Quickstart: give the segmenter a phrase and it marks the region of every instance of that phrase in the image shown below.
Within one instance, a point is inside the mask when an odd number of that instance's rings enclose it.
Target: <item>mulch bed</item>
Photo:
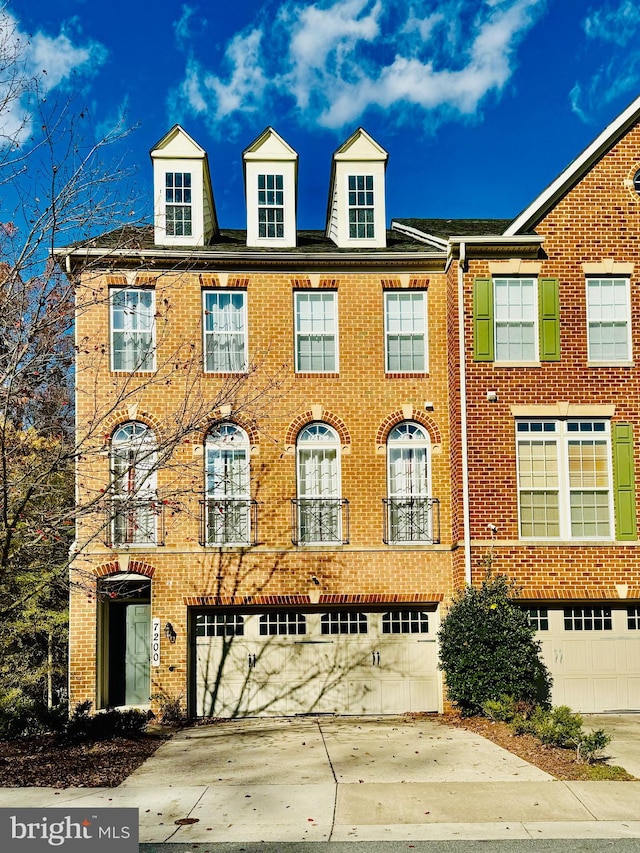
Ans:
[[[157,749],[167,737],[160,734],[153,734],[134,739],[120,737],[109,740],[75,743],[62,740],[54,736],[32,737],[0,742],[0,787],[113,787],[119,785]]]
[[[591,781],[593,777],[591,765],[578,761],[574,750],[545,745],[532,735],[516,735],[505,722],[495,722],[483,717],[463,717],[459,714],[451,712],[438,717],[441,722],[477,733],[560,780],[567,781]],[[636,778],[627,773],[621,773],[616,777],[616,781],[632,781]]]

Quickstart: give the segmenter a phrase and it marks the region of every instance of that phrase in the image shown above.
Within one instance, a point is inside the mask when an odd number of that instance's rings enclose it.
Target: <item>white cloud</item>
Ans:
[[[617,0],[601,4],[598,9],[589,13],[583,21],[583,28],[588,42],[603,42],[606,46],[601,52],[608,56],[607,61],[596,68],[589,79],[576,82],[569,95],[572,109],[585,123],[589,123],[602,107],[626,95],[630,97],[637,93],[640,82],[640,50],[638,46],[640,38],[640,9],[635,0]]]
[[[0,10],[0,30],[2,34],[2,59],[8,58],[10,74],[5,74],[4,82],[0,82],[0,139],[22,144],[32,132],[31,120],[32,106],[30,99],[33,93],[31,82],[36,82],[40,93],[45,94],[66,85],[74,74],[92,75],[107,59],[107,51],[100,43],[90,40],[82,45],[76,45],[64,27],[57,36],[51,36],[39,30],[29,37],[21,31],[19,21],[5,10]]]
[[[192,23],[196,17],[197,8],[183,3],[181,16],[173,25],[174,31],[178,44],[181,49],[188,49],[192,35]]]
[[[417,111],[433,127],[444,115],[473,115],[490,93],[500,94],[516,67],[517,47],[547,5],[545,0],[423,0],[412,5],[404,0],[319,0],[311,4],[285,0],[275,13],[265,4],[262,17],[250,28],[237,33],[226,48],[222,69],[208,69],[190,57],[181,89],[191,111],[206,117],[214,132],[224,118],[234,115],[241,121],[242,112],[288,108],[298,113],[300,120],[338,129],[359,119],[369,109],[395,110],[397,120]]]
[[[600,8],[587,16],[583,22],[583,26],[587,37],[604,40],[622,46],[637,38],[640,27],[640,8],[635,0],[622,0],[622,2]]]
[[[54,38],[38,31],[32,38],[27,55],[28,64],[35,76],[41,75],[42,87],[45,91],[51,91],[69,78],[74,72],[87,73],[92,73],[106,60],[107,52],[103,46],[96,42],[89,42],[83,46],[75,46],[64,31]]]

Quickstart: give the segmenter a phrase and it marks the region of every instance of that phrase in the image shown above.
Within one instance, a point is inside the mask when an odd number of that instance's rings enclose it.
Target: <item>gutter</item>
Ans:
[[[460,241],[460,254],[458,262],[458,333],[459,337],[460,385],[460,393],[461,451],[462,469],[464,548],[465,580],[466,584],[471,585],[471,550],[470,527],[469,479],[468,466],[468,436],[466,370],[464,300],[464,269],[466,261],[466,242]]]

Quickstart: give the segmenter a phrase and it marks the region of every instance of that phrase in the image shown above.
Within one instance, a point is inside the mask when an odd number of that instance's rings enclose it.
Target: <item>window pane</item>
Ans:
[[[628,295],[629,279],[587,279],[588,344],[589,359],[605,361],[626,360],[630,358],[628,313],[629,313]]]
[[[419,292],[412,293],[385,293],[386,350],[387,372],[426,372],[426,294]]]
[[[494,284],[495,342],[495,356],[497,361],[532,361],[537,357],[536,337],[537,333],[536,318],[536,289],[537,283],[535,279],[515,278],[495,278]]]
[[[154,369],[154,292],[147,290],[114,290],[111,294],[112,358],[112,369],[118,371],[146,371]]]
[[[205,371],[242,372],[247,369],[245,292],[225,292],[209,291],[204,293],[205,331]]]
[[[337,368],[336,357],[336,295],[332,291],[323,293],[297,293],[295,302],[296,306],[296,367],[299,372],[335,372]]]

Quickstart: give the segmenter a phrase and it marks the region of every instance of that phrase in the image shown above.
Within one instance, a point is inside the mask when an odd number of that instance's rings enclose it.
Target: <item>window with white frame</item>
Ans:
[[[111,322],[111,365],[113,371],[151,371],[155,369],[155,344],[154,340],[155,330],[155,295],[153,290],[133,289],[112,289],[110,294]]]
[[[374,180],[373,175],[349,175],[348,181],[349,238],[365,239],[374,237]]]
[[[493,279],[494,289],[495,357],[495,361],[534,361],[538,359],[537,308],[537,282],[536,278],[514,277],[497,277]]]
[[[627,607],[627,626],[628,630],[636,630],[640,631],[640,605],[633,605]]]
[[[586,281],[587,296],[588,356],[589,361],[631,361],[630,322],[630,283],[628,278],[593,278],[589,277]]]
[[[203,294],[204,310],[204,355],[206,372],[226,372],[233,373],[246,371],[248,366],[247,339],[246,293],[238,290],[205,290]]]
[[[421,425],[411,422],[402,422],[390,432],[387,441],[388,492],[387,507],[387,537],[390,544],[399,544],[413,542],[431,542],[433,537],[432,528],[432,502],[430,498],[429,471],[430,442],[428,433]]]
[[[284,238],[284,192],[283,183],[284,179],[282,174],[259,174],[257,178],[258,184],[258,237],[263,238]]]
[[[314,544],[337,543],[342,540],[342,511],[339,437],[333,428],[323,423],[314,423],[304,428],[298,436],[296,447],[297,462],[297,541],[301,544]]]
[[[165,200],[166,234],[170,236],[192,236],[192,206],[191,173],[185,172],[167,172],[165,178]]]
[[[548,608],[535,608],[529,607],[523,609],[526,615],[529,623],[536,631],[549,631],[549,623]]]
[[[158,508],[156,481],[157,451],[154,433],[145,423],[129,421],[116,429],[111,439],[111,468],[113,495],[111,518],[112,528],[111,537],[114,545],[147,545],[156,543]]]
[[[612,537],[612,486],[610,428],[609,420],[524,420],[516,422],[517,457],[520,533],[522,538],[605,539]]]
[[[205,543],[223,545],[235,544],[242,545],[251,544],[251,502],[250,498],[249,439],[244,430],[232,423],[222,423],[207,435],[205,446],[205,478],[206,490],[205,509],[206,526]]]
[[[386,292],[384,296],[385,310],[385,368],[387,373],[406,372],[422,373],[427,371],[427,294],[423,291],[410,291],[396,292]]]
[[[598,606],[586,606],[582,607],[572,607],[564,608],[564,631],[613,631],[612,616],[612,611],[610,607]]]
[[[295,293],[295,351],[297,372],[336,372],[338,368],[337,303],[337,292],[324,290],[315,291],[299,291]]]

